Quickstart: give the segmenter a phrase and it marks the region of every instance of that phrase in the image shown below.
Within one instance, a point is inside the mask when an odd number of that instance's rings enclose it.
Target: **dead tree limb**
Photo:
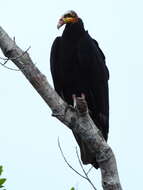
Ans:
[[[102,135],[89,116],[87,106],[84,98],[80,100],[77,98],[77,110],[67,105],[58,95],[50,85],[45,77],[33,63],[27,51],[25,54],[8,35],[3,29],[4,28],[0,27],[0,47],[4,55],[10,60],[15,63],[15,64],[21,71],[37,91],[40,95],[50,107],[52,111],[54,116],[62,122],[75,133],[79,135],[89,148],[92,154],[96,155],[97,161],[100,167],[102,176],[102,186],[104,190],[122,190],[122,188],[119,179],[115,157],[111,149],[103,139]]]

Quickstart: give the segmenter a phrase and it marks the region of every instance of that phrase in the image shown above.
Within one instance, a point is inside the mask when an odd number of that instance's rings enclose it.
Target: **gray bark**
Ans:
[[[33,63],[28,53],[23,51],[16,45],[15,41],[11,39],[5,31],[0,26],[0,47],[4,55],[12,61],[21,71],[37,91],[40,95],[45,101],[51,109],[53,113],[53,115],[66,125],[69,128],[79,135],[89,148],[92,154],[96,155],[97,161],[100,167],[102,176],[102,186],[104,190],[122,190],[122,188],[119,179],[116,162],[115,157],[112,150],[102,137],[102,135],[89,116],[87,107],[84,99],[77,99],[77,108],[76,110],[65,103],[58,95],[50,85],[45,77]]]

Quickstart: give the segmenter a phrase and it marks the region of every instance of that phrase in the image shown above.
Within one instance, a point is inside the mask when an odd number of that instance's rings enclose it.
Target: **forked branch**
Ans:
[[[97,190],[94,185],[90,179],[88,175],[89,174],[89,170],[87,173],[85,170],[80,159],[77,148],[76,146],[76,153],[78,160],[79,163],[84,174],[85,175],[83,175],[77,171],[77,170],[73,168],[71,164],[68,162],[64,154],[60,144],[59,137],[58,139],[58,146],[62,155],[63,158],[66,163],[69,167],[71,169],[77,174],[81,177],[87,180],[91,186],[92,186],[94,190]]]

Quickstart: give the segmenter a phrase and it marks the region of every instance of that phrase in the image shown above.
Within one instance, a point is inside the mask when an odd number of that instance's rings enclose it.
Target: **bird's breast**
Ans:
[[[72,48],[66,47],[68,48],[65,48],[61,49],[60,54],[60,58],[58,66],[58,71],[59,77],[63,86],[68,86],[66,85],[70,86],[77,83],[79,78],[80,72],[78,62],[77,55],[76,51]]]

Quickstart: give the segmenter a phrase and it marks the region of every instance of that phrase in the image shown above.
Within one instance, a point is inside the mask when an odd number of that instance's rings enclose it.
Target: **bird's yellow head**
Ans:
[[[70,23],[74,23],[78,21],[78,16],[75,12],[71,10],[71,11],[66,12],[59,20],[57,27],[58,29],[65,24]]]

